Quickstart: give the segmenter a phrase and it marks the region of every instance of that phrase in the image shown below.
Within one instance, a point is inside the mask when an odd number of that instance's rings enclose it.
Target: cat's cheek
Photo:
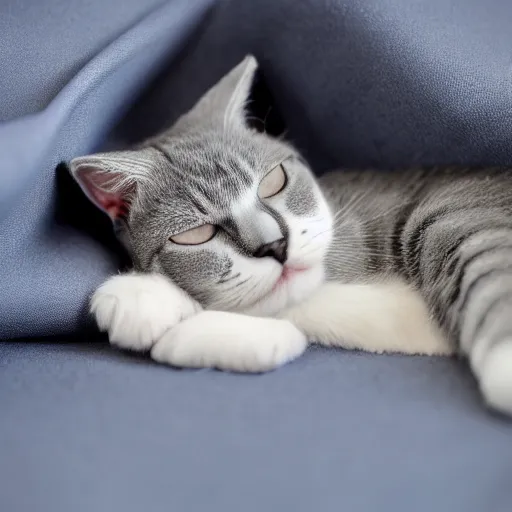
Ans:
[[[233,262],[231,256],[219,242],[213,241],[208,246],[190,247],[177,247],[164,253],[160,257],[160,265],[163,272],[167,275],[180,287],[186,291],[204,306],[214,299],[215,284],[224,276],[229,276],[232,272]]]
[[[288,264],[292,266],[302,267],[310,267],[318,265],[322,263],[332,239],[332,223],[329,215],[325,215],[309,218],[289,218],[288,221],[290,236],[289,234]]]
[[[230,250],[226,252],[232,262],[230,272],[218,278],[216,282],[208,287],[209,293],[205,309],[236,312],[245,311],[270,293],[281,274],[281,266],[270,258],[259,259],[247,257]]]

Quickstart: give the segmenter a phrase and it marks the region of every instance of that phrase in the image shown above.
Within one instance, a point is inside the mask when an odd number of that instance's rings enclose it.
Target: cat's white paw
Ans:
[[[200,310],[199,304],[191,299],[187,294],[163,276],[156,274],[126,274],[116,276],[109,279],[96,290],[92,297],[90,309],[95,318],[100,330],[108,332],[111,343],[125,349],[144,351],[149,349],[164,333],[184,319],[193,315]]]
[[[307,345],[306,337],[289,321],[269,318],[252,317],[234,313],[211,311],[204,311],[182,322],[166,333],[162,337],[152,348],[151,355],[156,361],[179,367],[197,368],[202,367],[213,367],[218,369],[245,372],[262,372],[274,369],[294,359],[303,353]]]
[[[490,407],[508,415],[512,416],[512,337],[493,346],[486,355],[482,363],[480,370],[480,387],[483,395],[487,403]]]

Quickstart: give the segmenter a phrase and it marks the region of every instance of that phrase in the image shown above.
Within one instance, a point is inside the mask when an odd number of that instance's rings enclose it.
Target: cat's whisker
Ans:
[[[316,253],[321,253],[325,250],[323,248],[319,247],[312,247],[311,250],[303,252],[301,254],[302,257],[310,257]]]
[[[392,207],[385,212],[382,213],[371,218],[363,220],[360,221],[361,225],[364,225],[373,224],[375,221],[385,217],[391,214],[395,214],[397,210],[399,210],[405,207],[410,203],[406,202]]]
[[[405,201],[405,202],[395,205],[391,207],[387,210],[371,218],[367,219],[363,219],[356,215],[356,220],[358,224],[363,227],[369,225],[373,224],[375,221],[394,213],[410,204],[410,201]],[[333,217],[333,227],[338,227],[339,225],[337,223],[341,218],[343,214],[350,210],[355,210],[356,203],[355,205],[350,202],[348,204],[336,213]],[[367,197],[365,196],[358,196],[361,197]],[[359,204],[359,200],[357,204]]]
[[[221,277],[221,279],[216,283],[219,284],[224,284],[229,282],[240,277],[240,273],[237,273],[229,277],[228,277],[231,271],[224,273]]]
[[[309,238],[309,242],[307,243],[310,243],[317,238],[330,232],[330,230],[325,230],[323,231],[318,233]]]
[[[362,240],[354,240],[353,244],[344,240],[342,244],[334,244],[329,247],[328,250],[329,253],[341,253],[348,252],[356,254],[363,254],[361,253],[370,254],[368,253],[377,254],[389,254],[395,256],[401,255],[401,252],[394,252],[389,245],[371,246],[367,243],[363,243]]]
[[[363,201],[372,196],[372,191],[373,190],[369,189],[364,192],[358,195],[356,195],[338,210],[333,217],[334,220],[338,219],[346,214],[351,211],[355,211],[357,208]]]
[[[325,220],[325,218],[321,217],[322,218],[309,219],[305,219],[305,221],[304,222],[308,224],[308,225],[320,223],[318,222],[324,222]]]
[[[353,196],[341,209],[337,211],[333,218],[336,219],[337,217],[342,215],[351,209],[355,209],[355,207],[359,205],[363,200],[369,196],[371,191],[368,190],[358,195]]]
[[[360,269],[362,264],[366,266],[372,262],[367,260],[365,257],[357,258],[353,255],[349,254],[337,254],[339,255],[331,254],[327,254],[324,261],[330,264],[334,264],[343,263],[344,266],[350,265],[352,267]],[[383,262],[391,263],[391,261],[387,261],[383,258],[379,258],[380,261]]]
[[[357,275],[361,275],[362,267],[348,264],[340,263],[333,263],[329,266],[331,271],[350,273]],[[377,271],[381,270],[379,266],[370,264],[365,264],[364,269],[368,271],[368,270],[373,271]]]
[[[228,293],[233,290],[242,286],[248,282],[251,281],[252,278],[250,277],[246,279],[245,279],[228,288],[224,288],[223,291],[224,292]]]
[[[361,270],[361,266],[353,264],[349,262],[341,262],[338,261],[334,262],[330,262],[329,267],[331,270],[342,269],[346,272],[351,272],[356,274],[360,274]],[[365,268],[369,268],[373,270],[377,270],[378,268],[377,266],[369,265],[371,266],[365,265]]]
[[[359,261],[370,258],[376,258],[383,262],[387,262],[400,261],[401,257],[399,255],[395,255],[383,253],[368,252],[362,251],[351,251],[331,251],[326,254],[326,259],[339,258],[343,258],[343,257],[352,259],[355,261]]]
[[[381,235],[372,233],[370,234],[349,234],[347,235],[339,233],[334,233],[331,240],[340,241],[348,241],[355,240],[360,242],[363,241],[384,241],[392,239],[398,239],[402,238],[402,233],[393,234],[395,233],[389,234],[385,233]]]
[[[398,238],[402,235],[398,234],[396,235],[394,234],[383,234],[382,237],[376,236],[374,234],[370,235],[356,234],[345,235],[338,233],[334,232],[331,236],[333,241],[356,241],[361,242],[361,240],[370,241],[387,240],[391,238]],[[316,234],[309,239],[312,240],[327,233],[331,233],[333,228],[328,228]]]
[[[239,301],[237,305],[238,307],[242,302],[251,303],[255,300],[259,299],[261,295],[254,292],[260,287],[261,284],[257,279],[256,281],[248,290],[244,290],[244,294],[240,294]]]
[[[330,255],[346,255],[362,257],[368,256],[369,257],[376,257],[384,259],[398,259],[402,256],[383,252],[382,253],[378,252],[365,250],[365,248],[352,248],[348,247],[346,248],[342,248],[339,250],[329,250],[328,253]]]

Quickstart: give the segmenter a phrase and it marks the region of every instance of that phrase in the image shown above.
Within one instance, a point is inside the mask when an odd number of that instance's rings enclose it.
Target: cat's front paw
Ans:
[[[490,348],[481,364],[480,372],[480,387],[483,395],[488,405],[494,409],[506,414],[512,417],[512,338],[508,338]]]
[[[201,309],[198,303],[194,301],[183,291],[163,276],[156,274],[126,274],[116,276],[109,279],[96,290],[92,297],[90,309],[95,318],[100,330],[108,332],[111,343],[122,348],[139,351],[149,350],[163,334],[181,321],[195,314]]]
[[[208,367],[241,372],[262,372],[272,370],[294,359],[303,353],[307,345],[306,337],[289,321],[267,318],[252,317],[234,313],[211,311],[204,311],[182,322],[164,334],[151,350],[151,355],[156,361],[178,367],[198,368]]]

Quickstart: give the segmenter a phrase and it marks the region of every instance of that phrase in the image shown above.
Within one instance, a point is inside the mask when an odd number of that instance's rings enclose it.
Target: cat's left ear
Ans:
[[[174,127],[175,130],[185,129],[207,123],[214,123],[218,126],[236,125],[245,126],[245,108],[250,95],[252,85],[258,66],[255,56],[249,55],[203,95],[193,108],[178,120]]]
[[[145,150],[139,151],[125,151],[102,153],[75,158],[69,164],[70,172],[88,198],[100,209],[109,215],[113,221],[126,217],[140,185],[147,177],[151,159],[145,155]]]

